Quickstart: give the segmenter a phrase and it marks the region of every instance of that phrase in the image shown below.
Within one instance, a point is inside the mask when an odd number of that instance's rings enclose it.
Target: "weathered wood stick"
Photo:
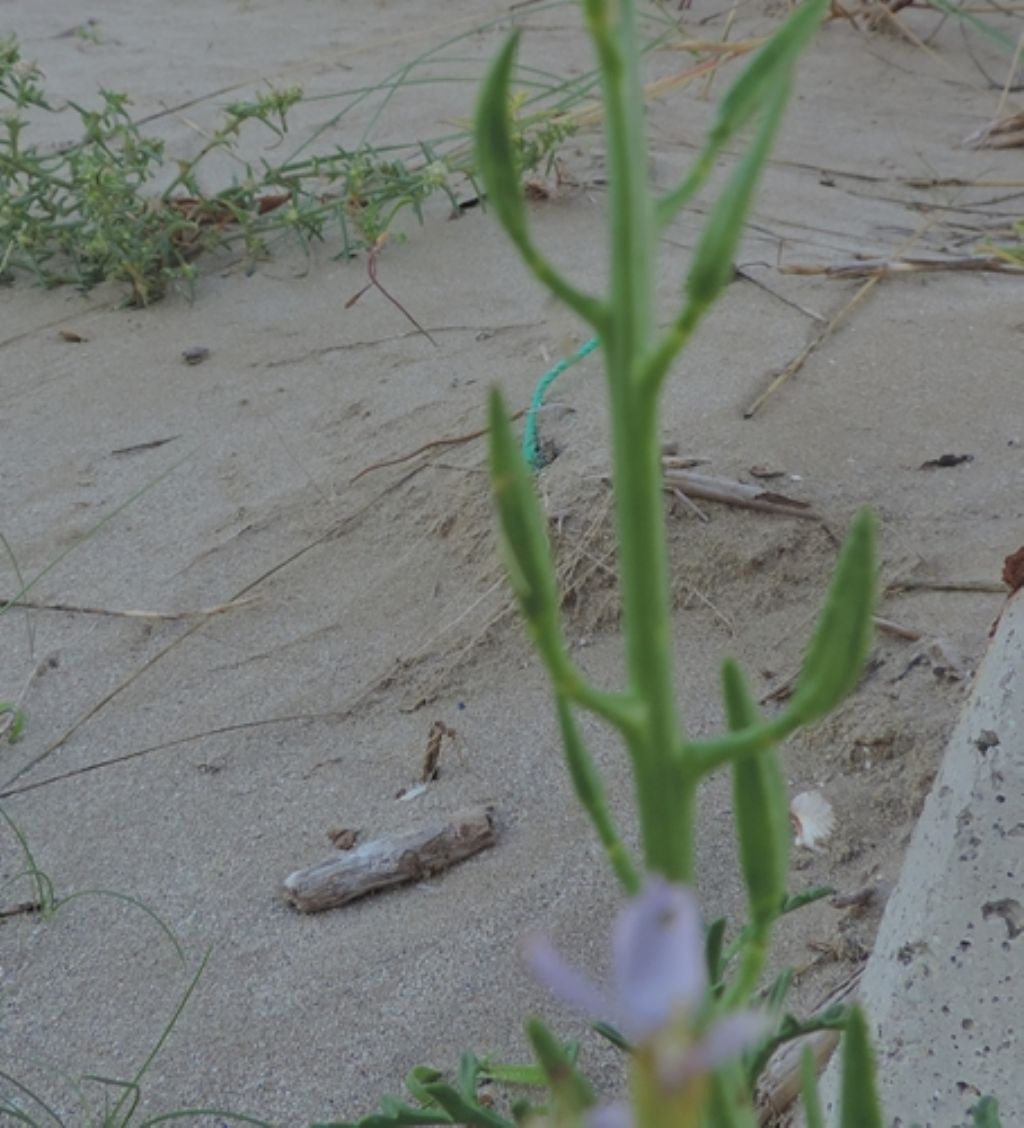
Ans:
[[[284,882],[284,896],[291,905],[303,912],[315,912],[341,906],[364,895],[389,886],[422,879],[439,872],[493,844],[497,840],[492,806],[479,806],[458,811],[445,824],[388,836],[368,842],[350,851],[289,875]]]
[[[675,488],[689,496],[755,510],[821,521],[821,516],[806,503],[763,488],[736,481],[669,467],[664,470],[666,488]]]
[[[759,1125],[765,1126],[784,1113],[796,1101],[801,1089],[800,1063],[804,1047],[810,1047],[819,1074],[823,1071],[840,1040],[840,1031],[825,1028],[804,1036],[784,1045],[773,1058],[759,1081],[757,1102]],[[827,996],[817,1008],[816,1012],[824,1011],[835,1004],[848,1002],[855,996],[863,970],[863,966]]]
[[[1024,272],[1024,267],[1008,258],[992,256],[971,256],[952,259],[925,259],[913,258],[891,259],[868,259],[828,265],[800,264],[790,264],[779,268],[780,273],[795,275],[822,275],[831,278],[887,277],[897,274],[933,272],[991,272],[1017,274]]]

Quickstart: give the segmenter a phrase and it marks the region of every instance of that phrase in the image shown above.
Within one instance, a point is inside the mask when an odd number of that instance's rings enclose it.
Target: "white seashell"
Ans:
[[[795,833],[794,845],[814,850],[831,835],[835,826],[835,818],[831,804],[819,791],[803,792],[794,797],[789,807],[790,817]]]

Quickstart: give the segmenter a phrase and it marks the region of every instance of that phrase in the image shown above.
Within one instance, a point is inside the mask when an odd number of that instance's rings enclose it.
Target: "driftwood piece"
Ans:
[[[839,1030],[825,1029],[808,1034],[782,1046],[770,1062],[759,1082],[757,1099],[759,1124],[763,1127],[774,1122],[793,1105],[801,1091],[800,1065],[804,1047],[810,1047],[818,1073],[822,1073],[839,1042],[840,1034]],[[819,1013],[838,1003],[848,1003],[856,994],[863,971],[862,966],[827,996],[814,1011]]]
[[[790,264],[780,268],[780,273],[795,275],[821,275],[831,278],[881,278],[901,274],[936,272],[989,272],[1015,274],[1024,273],[1024,266],[1005,257],[989,256],[964,256],[957,258],[920,258],[866,259],[829,265]]]
[[[808,504],[762,487],[684,470],[667,467],[664,471],[665,486],[669,489],[677,489],[687,496],[760,511],[803,518],[821,522],[821,517]]]
[[[421,830],[394,834],[365,843],[339,857],[333,857],[289,875],[284,881],[284,897],[291,905],[303,912],[315,912],[341,906],[366,894],[394,885],[424,879],[494,844],[496,835],[492,806],[478,806],[459,811],[447,821]]]

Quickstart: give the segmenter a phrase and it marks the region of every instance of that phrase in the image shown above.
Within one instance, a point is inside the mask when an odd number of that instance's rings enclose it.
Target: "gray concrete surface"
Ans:
[[[971,1123],[971,1109],[984,1094],[998,1097],[1003,1128],[1024,1125],[1024,1052],[1021,1039],[1024,1005],[1021,970],[1024,953],[1024,596],[1019,593],[1007,603],[913,837],[899,881],[889,901],[861,987],[876,1043],[887,1124],[945,1128]],[[837,1079],[835,1066],[827,1078],[834,1095]]]

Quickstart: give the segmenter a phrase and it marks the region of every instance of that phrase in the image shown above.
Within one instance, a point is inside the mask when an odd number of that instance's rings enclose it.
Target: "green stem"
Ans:
[[[667,554],[662,496],[662,474],[657,437],[657,397],[642,386],[636,359],[648,355],[655,335],[653,289],[654,212],[647,179],[645,108],[636,40],[634,0],[619,0],[618,5],[592,0],[587,5],[588,20],[602,63],[609,166],[617,171],[609,186],[611,294],[608,330],[603,336],[612,410],[612,445],[629,690],[644,704],[644,722],[639,732],[626,735],[634,765],[646,867],[676,881],[692,879],[692,808],[695,783],[670,753],[682,740],[681,725],[675,708]]]

